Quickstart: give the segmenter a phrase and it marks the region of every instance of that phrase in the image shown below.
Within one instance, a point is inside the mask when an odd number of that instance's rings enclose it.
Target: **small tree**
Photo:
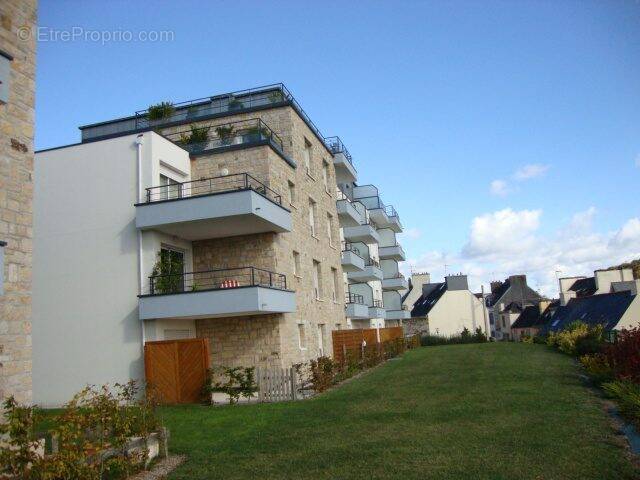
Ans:
[[[162,102],[148,107],[148,112],[147,116],[150,121],[165,119],[170,118],[173,114],[175,110],[174,105],[170,102]]]

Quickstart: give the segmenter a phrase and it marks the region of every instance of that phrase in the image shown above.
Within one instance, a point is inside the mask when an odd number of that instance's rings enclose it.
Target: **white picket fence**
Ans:
[[[255,373],[258,390],[257,394],[259,402],[274,402],[303,399],[310,396],[310,392],[303,390],[296,372],[294,368],[256,367]]]

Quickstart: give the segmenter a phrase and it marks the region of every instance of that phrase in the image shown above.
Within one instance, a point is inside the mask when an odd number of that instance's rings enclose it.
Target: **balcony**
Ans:
[[[402,306],[402,309],[398,310],[396,309],[392,310],[390,309],[386,309],[386,320],[402,320],[411,318],[411,315],[409,311],[406,306]]]
[[[347,273],[347,278],[350,283],[363,283],[371,281],[379,281],[383,279],[384,275],[378,263],[373,260],[369,259],[365,262],[364,268],[360,271],[353,271]]]
[[[361,203],[357,205],[353,202],[339,189],[337,189],[337,201],[336,206],[340,224],[343,227],[351,227],[361,225],[364,221],[363,212],[367,211]]]
[[[296,166],[295,162],[285,154],[283,141],[267,124],[260,119],[256,118],[247,120],[232,122],[213,126],[201,125],[203,126],[193,125],[188,128],[164,135],[170,140],[189,152],[193,156],[205,154],[216,153],[245,148],[269,145],[292,166]]]
[[[364,300],[362,295],[348,293],[345,298],[345,317],[352,319],[369,319],[369,307],[364,304]]]
[[[336,171],[336,175],[340,181],[347,183],[355,182],[357,179],[357,172],[353,164],[352,157],[338,136],[333,137],[326,137],[324,140],[325,144],[333,154],[333,161]]]
[[[382,290],[393,291],[404,290],[408,289],[408,282],[402,274],[398,273],[391,277],[383,278],[382,283]]]
[[[368,307],[369,313],[369,318],[386,318],[386,310],[384,309],[383,302],[380,300],[374,300],[373,305]]]
[[[349,273],[347,272],[363,271],[365,267],[365,261],[360,252],[356,247],[349,243],[345,243],[342,251],[341,258],[341,262],[343,271]]]
[[[199,240],[269,232],[281,233],[291,231],[292,227],[291,212],[282,206],[282,199],[278,194],[248,174],[244,173],[147,188],[145,202],[136,204],[136,227],[143,230],[155,230],[189,240]]]
[[[403,230],[402,224],[401,224],[398,213],[392,205],[388,205],[385,212],[389,220],[388,228],[392,229],[396,233],[401,233]]]
[[[367,244],[375,244],[379,243],[380,239],[375,227],[371,222],[369,222],[356,226],[344,227],[343,232],[345,240],[352,242],[361,242]]]
[[[389,259],[399,261],[405,261],[406,257],[403,248],[399,244],[388,246],[379,246],[379,258],[382,260]]]
[[[252,267],[215,270],[175,274],[156,275],[149,277],[149,291],[139,297],[139,318],[143,320],[168,318],[183,319],[209,318],[294,312],[296,308],[295,293],[287,288],[286,278],[284,275]]]

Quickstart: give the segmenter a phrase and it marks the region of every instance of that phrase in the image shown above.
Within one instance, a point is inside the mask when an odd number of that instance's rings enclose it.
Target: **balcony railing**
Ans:
[[[172,273],[149,276],[149,295],[172,294],[190,292],[216,290],[258,286],[284,290],[288,289],[285,275],[254,267],[239,267],[241,268],[223,269],[183,273]]]
[[[232,192],[242,190],[252,190],[262,195],[277,204],[282,205],[282,200],[280,195],[247,173],[241,173],[203,179],[173,184],[150,187],[146,189],[146,203],[181,199],[217,193]]]
[[[365,266],[373,266],[379,268],[380,268],[380,265],[378,261],[369,257],[370,258],[365,259]]]
[[[247,146],[252,144],[268,142],[284,154],[283,140],[266,124],[259,118],[216,125],[203,126],[193,125],[187,129],[165,135],[167,138],[191,153],[195,154],[208,151],[238,146]]]
[[[350,293],[346,293],[345,296],[345,303],[349,303],[364,304],[364,298],[362,295],[358,294]]]
[[[348,251],[352,252],[358,256],[362,258],[363,258],[361,253],[359,249],[353,244],[348,242],[343,242],[343,246],[342,250],[344,251]]]
[[[374,299],[373,301],[373,305],[371,306],[378,308],[384,308],[384,305],[382,300],[378,300]]]
[[[173,104],[174,112],[168,116],[160,119],[152,120],[148,119],[149,109],[137,111],[134,113],[136,130],[152,127],[159,127],[177,122],[185,122],[194,121],[217,114],[235,114],[252,108],[272,106],[291,105],[323,143],[325,138],[320,131],[284,84],[278,83],[214,96],[201,98]],[[329,150],[329,145],[325,145]]]
[[[333,154],[342,153],[351,165],[353,165],[352,157],[351,155],[339,137],[335,136],[331,137],[325,137],[324,139],[325,143],[329,149]]]
[[[386,205],[388,206],[385,206],[385,213],[390,217],[395,217],[399,218],[398,214],[394,207],[390,205]]]

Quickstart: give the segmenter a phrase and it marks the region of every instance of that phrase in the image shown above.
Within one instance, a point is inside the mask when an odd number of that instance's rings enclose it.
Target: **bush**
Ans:
[[[606,394],[610,397],[616,399],[622,414],[636,425],[640,427],[640,385],[627,381],[618,380],[613,382],[603,384],[603,388]]]
[[[216,392],[220,392],[228,395],[230,404],[236,404],[241,397],[249,399],[259,390],[255,378],[255,367],[229,367],[221,366],[207,370],[207,379],[203,391],[206,400],[210,400],[211,393]]]
[[[430,335],[423,335],[421,338],[421,346],[431,346],[446,345],[459,344],[482,343],[487,342],[487,338],[484,332],[478,327],[473,334],[465,327],[459,335],[448,336]]]
[[[556,333],[550,333],[547,339],[547,344],[551,346],[555,346],[561,351],[570,355],[576,355],[594,353],[598,353],[602,345],[602,337],[603,329],[602,325],[597,325],[593,327],[587,325],[581,322],[577,321],[570,324],[566,329]]]
[[[339,372],[339,364],[332,360],[331,358],[323,356],[309,362],[310,382],[315,392],[319,393],[324,391],[331,387],[335,382],[336,377]]]
[[[156,403],[152,391],[139,399],[137,383],[132,381],[126,384],[116,384],[113,390],[107,385],[98,388],[86,387],[64,406],[62,413],[55,418],[51,434],[57,440],[58,450],[43,456],[36,455],[36,448],[40,443],[34,438],[33,427],[38,421],[35,407],[21,407],[11,398],[4,403],[4,423],[0,424],[0,435],[8,435],[8,443],[0,443],[0,477],[4,474],[18,478],[44,480],[79,478],[89,480],[124,478],[145,465],[147,451],[134,453],[126,450],[131,437],[147,438],[150,433],[160,428],[160,423],[156,415]]]
[[[640,383],[640,326],[629,330],[622,330],[618,335],[616,342],[607,347],[606,353],[609,363],[612,367],[617,378],[624,380],[628,380],[636,383]]]
[[[613,372],[609,364],[606,356],[597,352],[596,354],[589,354],[581,356],[579,359],[588,374],[596,384],[601,384],[613,380]]]
[[[522,343],[533,344],[534,342],[534,337],[527,335],[522,335],[520,340],[521,340]]]

